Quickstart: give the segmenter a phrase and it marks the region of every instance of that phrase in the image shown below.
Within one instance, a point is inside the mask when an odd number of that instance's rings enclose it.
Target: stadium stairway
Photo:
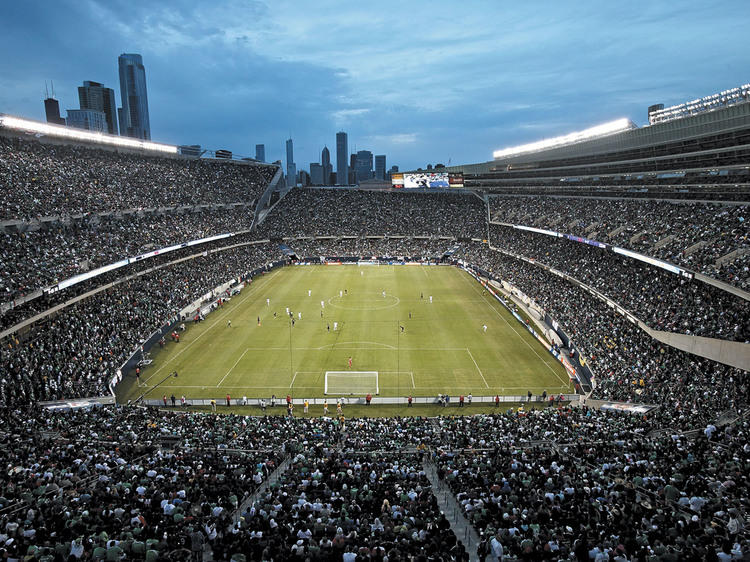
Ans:
[[[452,530],[456,536],[463,544],[468,554],[471,562],[479,562],[480,559],[477,554],[477,548],[479,544],[479,538],[475,530],[464,516],[461,508],[450,489],[438,478],[436,467],[432,461],[425,458],[423,464],[423,468],[427,477],[431,483],[440,509],[443,513],[450,524]]]
[[[288,454],[275,470],[270,474],[266,480],[262,482],[258,489],[241,503],[233,515],[232,520],[235,525],[240,519],[243,513],[273,484],[278,481],[279,477],[288,469],[291,463],[291,456]]]

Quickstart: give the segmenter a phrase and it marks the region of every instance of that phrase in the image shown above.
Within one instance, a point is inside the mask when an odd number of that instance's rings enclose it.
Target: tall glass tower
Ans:
[[[348,136],[346,132],[341,131],[336,134],[336,158],[337,156],[336,181],[336,185],[348,185],[349,164],[348,143]]]
[[[289,138],[286,142],[286,150],[287,172],[287,184],[293,186],[297,184],[297,179],[296,164],[294,163],[293,150],[293,139]]]
[[[323,185],[330,185],[330,183],[332,172],[332,168],[330,158],[330,152],[326,145],[321,154],[321,163],[323,170]]]
[[[151,139],[145,71],[141,55],[137,54],[121,54],[118,59],[122,107],[118,110],[119,114],[120,130],[121,135],[147,140]]]
[[[115,97],[115,93],[113,89],[104,87],[102,83],[91,81],[84,81],[83,86],[78,87],[79,102],[81,110],[93,110],[102,112],[105,114],[107,126],[107,132],[114,135],[118,135],[118,130]]]

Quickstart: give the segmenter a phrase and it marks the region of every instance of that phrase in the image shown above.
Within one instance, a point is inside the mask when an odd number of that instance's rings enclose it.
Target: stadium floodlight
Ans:
[[[177,154],[178,150],[177,146],[151,142],[133,138],[123,137],[57,125],[52,125],[35,121],[0,114],[0,128],[4,128],[57,137],[97,143],[107,145],[124,147],[173,154]]]
[[[750,98],[750,84],[744,84],[744,85],[707,96],[655,111],[649,114],[649,124],[653,125],[659,123],[693,115],[702,112],[747,102]]]
[[[504,149],[493,152],[493,157],[496,159],[549,149],[559,147],[584,141],[599,137],[613,134],[632,129],[637,127],[628,119],[622,118],[617,120],[599,125],[580,131],[557,137]]]

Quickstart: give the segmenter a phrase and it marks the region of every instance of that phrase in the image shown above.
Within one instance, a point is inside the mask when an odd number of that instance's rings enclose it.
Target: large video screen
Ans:
[[[405,188],[449,188],[449,182],[448,173],[443,173],[423,172],[421,173],[408,173],[403,175],[404,185]]]
[[[392,181],[392,187],[395,188],[404,188],[404,174],[402,173],[393,173],[391,177]]]

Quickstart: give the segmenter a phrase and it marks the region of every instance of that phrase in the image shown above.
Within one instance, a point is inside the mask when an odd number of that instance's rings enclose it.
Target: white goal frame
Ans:
[[[371,393],[372,394],[379,395],[379,380],[378,371],[326,371],[325,376],[325,382],[324,395],[355,395]],[[359,385],[355,384],[347,388],[345,383],[340,385],[346,388],[341,389],[336,386],[337,379],[344,381],[349,381],[360,380],[365,382]],[[331,381],[335,384],[330,385]],[[367,383],[368,380],[373,382]]]

